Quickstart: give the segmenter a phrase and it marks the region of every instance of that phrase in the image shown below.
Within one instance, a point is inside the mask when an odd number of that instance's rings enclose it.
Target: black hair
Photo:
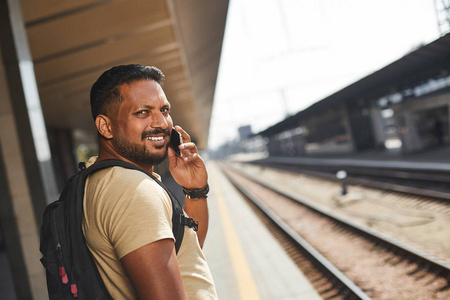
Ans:
[[[152,66],[146,66],[135,64],[131,64],[129,65],[122,65],[116,66],[104,72],[93,85],[90,92],[90,96],[91,110],[94,121],[99,114],[103,114],[108,116],[115,117],[118,111],[118,108],[122,100],[120,89],[120,86],[124,84],[130,84],[136,81],[143,80],[154,80],[161,85],[165,75],[157,68]]]

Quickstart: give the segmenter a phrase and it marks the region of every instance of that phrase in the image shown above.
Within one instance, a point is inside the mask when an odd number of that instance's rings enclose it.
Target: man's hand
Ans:
[[[205,163],[198,153],[197,147],[191,140],[190,136],[180,127],[176,125],[175,130],[182,134],[182,143],[179,147],[182,153],[182,157],[178,156],[172,148],[168,148],[169,169],[173,177],[178,184],[188,189],[199,189],[205,187],[208,181],[208,177]],[[185,211],[189,216],[198,221],[198,227],[197,236],[200,245],[202,248],[207,234],[209,218],[207,202],[207,198],[197,199],[191,199],[185,198]]]
[[[175,130],[182,134],[182,143],[179,147],[183,157],[178,156],[170,146],[168,150],[169,169],[173,177],[178,184],[188,189],[198,189],[202,188],[207,184],[208,178],[205,163],[199,154],[196,145],[191,140],[190,136],[179,126],[175,126]]]

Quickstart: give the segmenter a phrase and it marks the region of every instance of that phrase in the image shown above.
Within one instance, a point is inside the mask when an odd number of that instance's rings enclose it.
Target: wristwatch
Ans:
[[[209,186],[207,183],[204,188],[198,189],[188,189],[183,187],[183,192],[186,198],[190,199],[194,199],[207,198],[207,196],[209,192]]]

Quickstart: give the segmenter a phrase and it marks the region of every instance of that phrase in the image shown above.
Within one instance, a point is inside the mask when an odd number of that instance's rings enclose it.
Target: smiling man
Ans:
[[[170,105],[161,86],[164,76],[158,68],[138,65],[125,65],[112,68],[101,75],[91,88],[91,108],[99,138],[99,157],[90,159],[88,166],[97,161],[116,159],[130,163],[153,174],[153,167],[168,158],[170,171],[173,177],[184,189],[186,197],[184,210],[189,216],[198,221],[198,232],[186,227],[180,249],[177,254],[174,245],[175,240],[172,230],[172,205],[169,195],[153,179],[141,172],[116,166],[93,174],[86,181],[83,228],[87,243],[105,285],[113,299],[217,299],[215,287],[202,250],[208,227],[207,193],[208,189],[206,167],[189,135],[179,125],[174,128],[181,134],[183,143],[179,147],[183,155],[179,157],[169,145],[173,124],[170,114]]]

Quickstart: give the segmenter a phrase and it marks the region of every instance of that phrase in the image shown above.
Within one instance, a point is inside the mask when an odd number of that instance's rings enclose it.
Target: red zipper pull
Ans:
[[[71,291],[73,295],[74,298],[77,298],[78,297],[77,290],[77,285],[75,284],[71,284]]]
[[[68,277],[65,271],[65,268],[63,267],[59,267],[59,275],[61,278],[63,284],[67,284],[68,282]]]

